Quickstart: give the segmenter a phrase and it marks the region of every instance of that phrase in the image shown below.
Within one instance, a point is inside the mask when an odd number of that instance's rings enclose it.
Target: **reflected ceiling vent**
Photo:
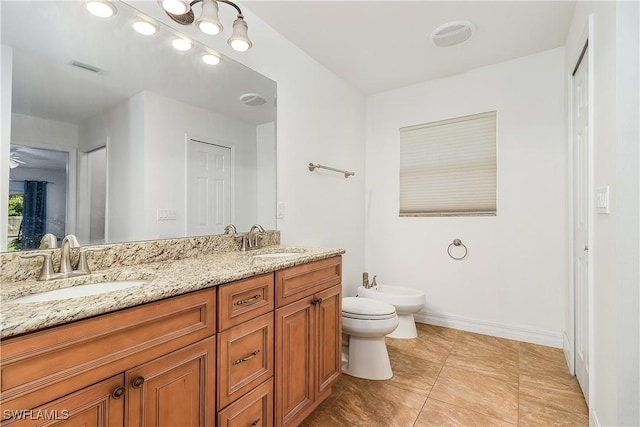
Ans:
[[[436,46],[445,47],[456,45],[465,41],[471,37],[475,30],[475,25],[469,21],[460,20],[456,21],[452,21],[444,24],[438,27],[432,32],[431,36]]]
[[[266,103],[266,99],[262,96],[256,93],[247,93],[240,96],[240,101],[246,105],[253,106],[260,106],[265,104]]]
[[[77,61],[73,60],[70,64],[71,65],[78,68],[95,73],[103,73],[105,70],[95,66]]]

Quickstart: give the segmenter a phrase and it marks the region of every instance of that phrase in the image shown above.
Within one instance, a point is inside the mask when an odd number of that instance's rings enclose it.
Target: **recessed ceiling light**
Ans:
[[[189,40],[182,38],[175,38],[172,42],[173,47],[178,50],[181,51],[187,51],[192,48],[192,44]]]
[[[133,24],[133,28],[139,33],[143,35],[151,35],[155,34],[158,30],[158,26],[148,21],[141,19],[137,19]]]
[[[240,96],[240,101],[246,105],[253,106],[260,106],[265,104],[266,103],[266,99],[261,95],[256,93],[247,93]]]
[[[438,27],[432,32],[431,36],[436,46],[443,47],[451,46],[462,43],[471,37],[475,30],[475,25],[469,21],[460,20],[456,21],[452,21],[444,24]]]
[[[115,6],[111,1],[103,0],[90,0],[85,2],[84,6],[90,13],[98,17],[107,18],[112,16],[118,12]]]
[[[222,56],[209,52],[202,55],[202,61],[209,65],[215,65],[219,64],[222,60]]]

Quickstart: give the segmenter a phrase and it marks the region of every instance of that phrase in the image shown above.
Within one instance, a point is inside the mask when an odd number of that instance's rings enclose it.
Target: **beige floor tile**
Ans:
[[[382,427],[411,427],[415,421],[426,399],[415,393],[401,389],[392,385],[387,381],[371,381],[356,379],[349,379],[345,390],[333,404],[323,409],[304,425],[311,427],[345,426]]]
[[[521,373],[529,373],[533,374],[548,373],[557,375],[572,376],[569,372],[564,354],[561,349],[554,348],[538,345],[525,343],[521,343],[519,350],[519,368]]]
[[[570,426],[589,427],[589,419],[587,411],[583,413],[568,412],[555,409],[546,404],[541,404],[524,398],[519,401],[519,426],[526,427],[553,426]]]
[[[518,378],[518,360],[519,356],[518,347],[518,342],[489,336],[467,333],[462,333],[455,343],[451,352],[446,361],[445,366],[461,368],[471,370],[489,375],[506,381],[517,382]]]
[[[452,405],[430,398],[427,401],[413,427],[427,427],[431,426],[446,427],[459,427],[478,426],[488,427],[501,426],[508,427],[516,425],[500,419],[494,418],[463,408]]]
[[[519,397],[520,401],[524,401],[538,404],[555,410],[571,412],[579,414],[587,413],[587,406],[576,378],[572,376],[568,377],[564,375],[560,376],[552,373],[528,374],[520,374]]]
[[[418,358],[442,365],[448,356],[458,334],[458,330],[453,333],[449,329],[428,325],[418,325],[418,337],[413,339],[408,339],[386,338],[387,347],[390,357],[396,356],[403,357],[411,357]]]
[[[411,357],[391,357],[391,365],[394,376],[389,381],[389,383],[399,388],[413,392],[425,398],[428,396],[442,368],[441,364],[436,364],[422,359]]]
[[[479,372],[447,366],[445,366],[437,380],[429,397],[447,403],[474,411],[485,415],[503,420],[513,424],[517,424],[518,410],[518,382],[501,380],[489,375]]]

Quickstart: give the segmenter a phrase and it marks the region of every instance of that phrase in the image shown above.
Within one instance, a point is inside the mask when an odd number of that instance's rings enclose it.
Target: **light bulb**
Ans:
[[[202,58],[203,62],[209,65],[215,65],[219,64],[222,60],[222,58],[218,55],[211,53],[206,53],[202,55]]]
[[[151,35],[155,34],[158,30],[157,26],[147,21],[143,20],[139,20],[135,22],[134,21],[133,28],[139,33],[145,35]]]
[[[112,16],[118,11],[115,7],[110,1],[96,0],[90,0],[85,3],[85,7],[89,12],[95,16],[103,18],[107,18]]]
[[[242,15],[238,15],[238,18],[234,21],[233,26],[233,32],[231,36],[228,41],[228,43],[235,51],[243,52],[251,48],[252,44],[248,37],[248,27],[246,23],[243,19]]]
[[[222,31],[223,27],[219,20],[218,13],[218,5],[216,1],[212,0],[202,0],[202,12],[199,18],[194,22],[202,32],[209,35],[214,35],[218,34]]]
[[[192,44],[189,40],[182,38],[177,38],[172,41],[172,43],[173,47],[178,50],[181,51],[187,51],[192,48]]]
[[[186,13],[190,10],[190,6],[188,2],[184,0],[162,0],[162,7],[168,12],[175,15],[181,15]]]

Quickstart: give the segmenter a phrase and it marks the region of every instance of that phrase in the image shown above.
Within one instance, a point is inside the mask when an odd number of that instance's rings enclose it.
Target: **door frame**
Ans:
[[[106,183],[105,196],[105,214],[104,235],[105,243],[110,243],[109,236],[109,153],[110,137],[106,136],[95,141],[85,147],[78,149],[77,160],[77,178],[78,182],[77,189],[78,195],[81,190],[85,189],[80,185],[80,181],[87,178],[86,161],[86,157],[89,153],[98,149],[105,148],[105,179]],[[81,208],[80,203],[76,203],[77,217],[77,233],[80,234],[80,229],[81,225],[80,220],[81,217],[80,212]]]
[[[184,236],[189,237],[189,229],[188,210],[189,206],[188,193],[190,162],[189,150],[190,146],[190,141],[193,140],[203,143],[214,145],[230,149],[230,216],[229,223],[235,224],[235,163],[236,149],[234,144],[229,143],[216,139],[195,134],[185,133],[184,147],[185,159],[184,184],[184,198],[183,203],[185,215],[184,228]]]
[[[575,309],[576,299],[574,270],[575,266],[574,217],[574,193],[573,189],[575,168],[574,162],[573,117],[573,76],[583,54],[585,46],[588,50],[587,64],[589,69],[587,77],[588,95],[588,118],[589,124],[587,145],[588,149],[587,172],[587,201],[589,212],[587,229],[589,250],[587,255],[588,265],[587,281],[588,305],[588,354],[593,356],[593,333],[594,329],[593,320],[593,249],[594,221],[595,209],[593,209],[594,197],[593,191],[594,187],[594,76],[594,15],[590,13],[584,28],[573,52],[570,52],[567,72],[568,138],[568,198],[570,207],[568,211],[568,240],[569,276],[568,327],[564,339],[564,353],[571,373],[575,376],[576,370],[575,362],[576,352],[576,332]],[[593,395],[592,390],[594,365],[590,364],[588,373],[589,379],[589,401]],[[587,402],[589,407],[591,402]]]

